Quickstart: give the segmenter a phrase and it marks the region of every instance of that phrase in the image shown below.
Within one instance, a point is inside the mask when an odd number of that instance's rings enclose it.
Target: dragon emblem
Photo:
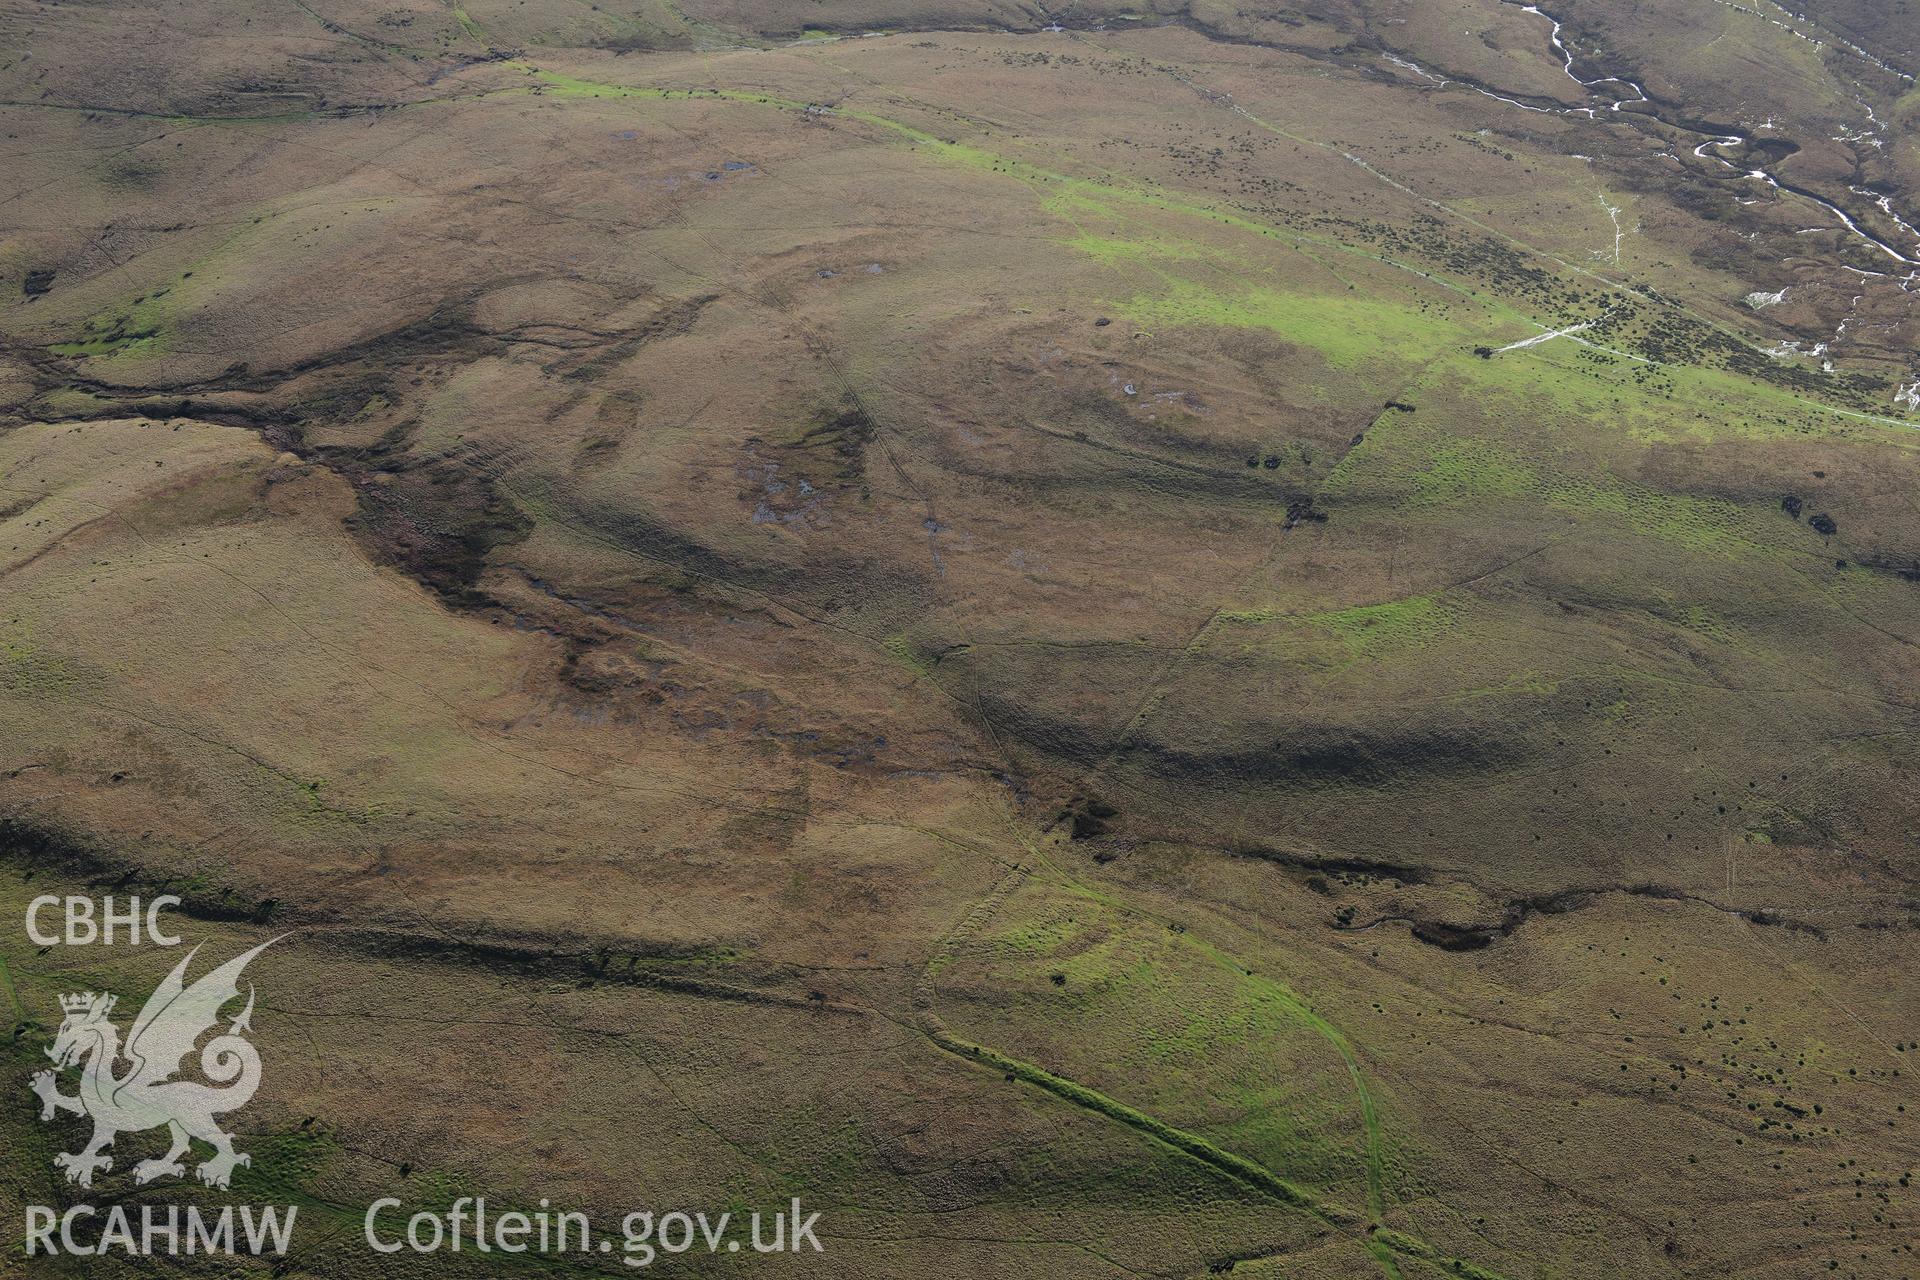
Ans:
[[[245,1007],[224,1032],[209,1039],[199,1053],[200,1072],[207,1082],[174,1079],[207,1031],[217,1029],[222,1007],[239,996],[239,976],[251,960],[279,938],[257,946],[187,984],[185,974],[199,947],[189,952],[147,999],[122,1046],[119,1029],[109,1018],[117,997],[89,992],[60,996],[64,1019],[48,1052],[57,1069],[37,1072],[30,1086],[41,1100],[43,1122],[64,1111],[93,1119],[92,1139],[79,1152],[56,1154],[54,1161],[71,1183],[90,1188],[94,1174],[112,1169],[112,1157],[103,1154],[119,1134],[167,1126],[171,1144],[164,1156],[139,1162],[133,1169],[136,1184],[186,1173],[182,1159],[194,1138],[213,1146],[215,1154],[196,1166],[196,1177],[208,1186],[227,1189],[234,1167],[251,1164],[213,1117],[242,1108],[253,1096],[261,1081],[261,1059],[247,1037],[255,996],[249,983]],[[81,1071],[77,1096],[60,1094],[56,1072],[78,1065]]]

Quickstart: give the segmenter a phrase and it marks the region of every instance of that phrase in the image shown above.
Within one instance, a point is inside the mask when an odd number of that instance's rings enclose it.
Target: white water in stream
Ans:
[[[1905,252],[1864,228],[1841,206],[1820,196],[1798,188],[1785,186],[1763,167],[1746,170],[1746,174],[1776,190],[1808,200],[1826,209],[1853,235],[1899,263],[1912,268],[1920,268],[1920,231],[1893,209],[1890,197],[1873,197],[1877,206],[1905,231],[1914,236],[1915,244]],[[1607,110],[1619,114],[1624,107],[1651,103],[1641,84],[1621,77],[1582,78],[1575,69],[1575,58],[1561,37],[1565,24],[1533,3],[1515,5],[1523,11],[1541,18],[1550,24],[1549,42],[1561,59],[1565,75],[1589,92],[1607,84],[1630,87],[1635,97],[1614,101]],[[1712,160],[1738,172],[1740,167],[1717,153],[1722,148],[1744,145],[1749,139],[1737,135],[1709,138],[1694,148],[1695,157]],[[1584,115],[1599,120],[1598,107],[1581,108],[1562,108],[1559,113]],[[1515,101],[1482,89],[1484,95],[1533,111],[1551,110]],[[1884,127],[1869,105],[1867,110],[1869,122],[1878,128]],[[1865,57],[1871,56],[1849,46],[1849,50]],[[1774,127],[1771,119],[1762,128]]]

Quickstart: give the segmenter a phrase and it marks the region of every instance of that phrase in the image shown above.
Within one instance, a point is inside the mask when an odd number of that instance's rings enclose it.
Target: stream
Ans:
[[[1622,77],[1608,75],[1586,80],[1576,72],[1574,55],[1562,39],[1563,22],[1535,4],[1506,0],[1510,4],[1551,24],[1547,39],[1561,60],[1565,74],[1590,95],[1597,96],[1607,86],[1619,86],[1631,91],[1632,97],[1621,96],[1604,105],[1605,114],[1622,115],[1627,106],[1644,106],[1649,110],[1637,113],[1668,127],[1707,138],[1692,150],[1697,158],[1708,159],[1775,189],[1817,204],[1833,215],[1848,232],[1904,267],[1920,270],[1920,229],[1894,209],[1891,198],[1852,187],[1848,190],[1870,198],[1896,225],[1914,237],[1914,245],[1904,251],[1864,226],[1841,205],[1812,191],[1787,182],[1763,166],[1745,169],[1720,153],[1723,149],[1746,146],[1750,138],[1722,127],[1671,120],[1658,113],[1641,83]],[[1581,115],[1596,121],[1602,118],[1602,104],[1579,107],[1544,107],[1523,102],[1467,81],[1458,82],[1485,96],[1527,110],[1552,114]],[[1399,56],[1387,55],[1388,60],[1443,87],[1451,82]],[[1885,70],[1910,82],[1911,78],[1841,41],[1841,46]],[[1870,123],[1881,125],[1870,106],[1866,106]]]

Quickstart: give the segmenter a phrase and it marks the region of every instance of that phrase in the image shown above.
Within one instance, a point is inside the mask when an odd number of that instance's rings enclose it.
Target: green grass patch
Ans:
[[[717,100],[772,107],[783,110],[804,111],[808,104],[774,95],[714,88],[680,89],[640,86],[625,86],[596,81],[543,69],[525,68],[551,96],[570,98],[642,99],[659,100]]]
[[[1318,350],[1333,367],[1345,368],[1385,359],[1411,363],[1458,344],[1465,335],[1452,325],[1397,303],[1357,293],[1345,295],[1283,291],[1270,288],[1218,289],[1185,280],[1174,280],[1164,292],[1137,294],[1116,308],[1143,326],[1208,326],[1220,328],[1265,330],[1295,344]]]
[[[1453,626],[1461,607],[1436,593],[1429,594],[1312,615],[1303,620],[1332,632],[1355,656],[1375,657],[1387,651],[1426,644],[1442,636]]]
[[[1480,439],[1460,438],[1445,441],[1430,451],[1425,467],[1414,474],[1414,501],[1424,505],[1445,505],[1467,500],[1494,497],[1519,497],[1539,488],[1536,476],[1512,454]]]
[[[927,665],[913,641],[905,632],[888,635],[882,642],[882,649],[916,676],[930,681],[935,677],[931,667]]]
[[[171,288],[162,288],[125,306],[98,313],[84,322],[81,335],[74,340],[53,344],[48,348],[55,354],[72,357],[98,357],[137,353],[153,353],[164,349],[164,331],[171,311],[165,300]]]

